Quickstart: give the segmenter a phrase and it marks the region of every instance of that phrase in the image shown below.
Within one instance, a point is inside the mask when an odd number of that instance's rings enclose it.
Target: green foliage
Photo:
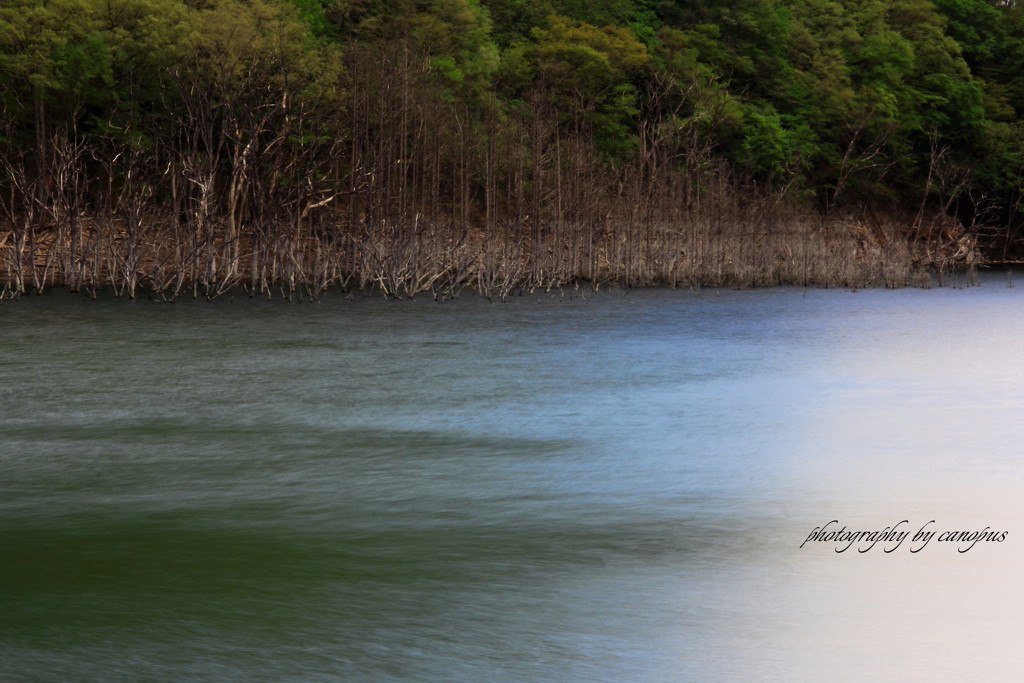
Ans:
[[[998,59],[1005,49],[1009,38],[1003,12],[987,0],[934,0],[934,4],[939,13],[946,19],[946,33],[957,42],[966,61],[977,75],[985,76],[984,69],[986,64]]]
[[[789,183],[838,203],[891,195],[917,207],[938,147],[946,151],[944,163],[973,175],[977,192],[1010,196],[1021,189],[1024,160],[1024,6],[989,0],[434,0],[7,0],[0,5],[0,106],[6,150],[42,155],[40,141],[60,127],[73,128],[89,142],[165,149],[181,142],[167,131],[195,119],[200,103],[211,126],[262,126],[267,111],[279,113],[291,145],[327,145],[324,131],[298,130],[316,117],[335,120],[332,136],[345,137],[348,125],[371,131],[389,112],[350,109],[348,68],[379,70],[359,77],[375,96],[417,116],[427,100],[455,113],[470,148],[482,149],[499,137],[504,145],[530,146],[530,137],[502,126],[534,116],[550,116],[557,134],[587,141],[608,164],[622,164],[636,158],[644,140],[671,145],[673,162],[687,169],[698,152],[732,166],[740,176]],[[393,97],[396,87],[419,94],[417,101]]]
[[[504,63],[507,79],[520,96],[528,89],[538,87],[545,91],[547,99],[559,113],[562,123],[576,131],[589,130],[600,150],[611,156],[626,154],[634,142],[630,127],[631,118],[639,112],[638,93],[634,80],[649,62],[647,49],[628,28],[609,26],[599,27],[552,14],[547,26],[532,30],[533,42],[509,51],[509,59]]]
[[[328,15],[328,10],[334,3],[329,0],[290,0],[298,10],[301,20],[306,24],[313,35],[320,37],[335,35],[335,27]]]
[[[811,153],[811,134],[807,127],[788,128],[781,117],[769,103],[749,107],[745,113],[741,147],[742,153],[741,160],[744,166],[752,172],[770,178],[782,177],[787,178],[798,172],[805,164]]]
[[[395,55],[402,54],[416,58],[425,56],[437,78],[436,84],[451,102],[460,98],[479,103],[499,62],[498,49],[491,37],[491,24],[488,12],[477,0],[430,0],[422,1],[405,0],[396,6],[383,7],[358,16],[353,15],[352,36],[360,42],[377,46]]]
[[[484,0],[483,4],[487,10],[493,22],[492,36],[496,43],[504,48],[521,41],[528,39],[531,30],[545,24],[549,16],[556,13],[550,0]]]

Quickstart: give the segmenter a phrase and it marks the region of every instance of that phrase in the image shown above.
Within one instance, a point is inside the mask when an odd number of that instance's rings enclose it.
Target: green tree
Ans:
[[[547,27],[532,30],[533,42],[511,51],[505,63],[506,79],[520,95],[531,87],[540,87],[559,113],[561,121],[576,134],[590,134],[599,148],[607,155],[618,156],[625,154],[635,146],[631,120],[638,112],[638,91],[634,81],[649,61],[647,49],[628,28],[610,26],[600,27],[555,15],[549,18]]]

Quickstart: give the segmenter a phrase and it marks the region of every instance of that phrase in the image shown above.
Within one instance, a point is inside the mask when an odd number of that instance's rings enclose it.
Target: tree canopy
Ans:
[[[14,224],[55,201],[80,205],[113,207],[124,193],[170,204],[201,226],[205,215],[224,214],[232,231],[344,201],[363,217],[389,206],[409,215],[445,213],[462,219],[534,216],[543,201],[563,206],[559,192],[589,175],[572,164],[592,164],[609,178],[632,174],[649,183],[656,173],[683,173],[685,186],[699,195],[702,170],[726,171],[736,184],[776,188],[826,214],[857,207],[915,211],[923,205],[1016,230],[1024,170],[1024,6],[993,0],[399,0],[7,0],[0,9],[0,156],[4,158],[0,206]]]

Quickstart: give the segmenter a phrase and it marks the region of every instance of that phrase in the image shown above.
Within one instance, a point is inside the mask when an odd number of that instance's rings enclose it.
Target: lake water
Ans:
[[[333,295],[315,304],[241,299],[169,304],[81,298],[61,293],[0,305],[0,679],[7,681],[305,681],[464,680],[468,681],[1011,680],[1023,667],[1024,541],[1024,291],[1003,274],[984,277],[981,287],[895,290],[648,291],[522,295],[500,304],[469,297],[443,304]],[[849,530],[934,529],[934,540],[849,548],[805,538],[832,519]],[[962,552],[940,532],[1008,531]]]

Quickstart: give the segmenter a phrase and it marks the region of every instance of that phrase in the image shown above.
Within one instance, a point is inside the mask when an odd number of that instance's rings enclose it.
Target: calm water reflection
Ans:
[[[972,289],[877,291],[647,291],[567,298],[528,295],[497,305],[469,297],[447,304],[333,298],[318,305],[252,301],[175,304],[85,300],[61,294],[0,306],[0,674],[2,680],[722,680],[1009,679],[1020,667],[1023,474],[1024,290],[995,275]],[[835,553],[827,543],[798,547],[813,527],[833,519],[856,529],[879,529],[905,519],[916,529],[933,518],[942,530],[994,527],[1011,532],[1004,543],[980,543],[967,554],[935,541],[921,553]]]

